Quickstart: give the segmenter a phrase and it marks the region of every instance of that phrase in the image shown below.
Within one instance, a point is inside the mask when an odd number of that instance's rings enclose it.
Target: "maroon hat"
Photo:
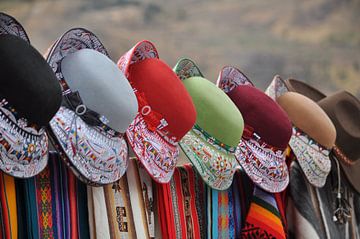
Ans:
[[[242,114],[245,122],[245,127],[242,139],[236,151],[236,157],[242,167],[251,179],[259,186],[265,190],[273,193],[283,191],[289,183],[289,177],[287,167],[285,161],[285,150],[292,134],[292,125],[286,113],[282,110],[280,106],[264,93],[255,87],[242,72],[233,67],[224,67],[220,73],[218,81],[218,86],[223,89],[236,105]]]

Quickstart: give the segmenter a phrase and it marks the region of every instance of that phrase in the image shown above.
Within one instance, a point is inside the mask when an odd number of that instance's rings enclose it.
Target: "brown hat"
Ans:
[[[290,147],[294,153],[306,177],[311,184],[316,187],[323,187],[331,168],[331,162],[329,158],[329,150],[331,150],[335,144],[336,136],[336,131],[335,127],[325,112],[312,100],[305,96],[295,92],[285,92],[275,100],[281,106],[288,115],[294,126],[292,136],[289,143]]]
[[[277,97],[287,91],[294,91],[306,96],[318,103],[321,108],[325,111],[335,126],[337,133],[337,138],[333,151],[340,160],[341,165],[348,179],[355,189],[360,192],[360,141],[360,104],[359,100],[348,92],[344,91],[328,96],[311,86],[303,82],[294,79],[282,80],[279,76],[275,76],[272,82],[266,91],[270,95]],[[277,92],[282,92],[281,94]]]
[[[336,127],[337,133],[336,145],[333,151],[341,163],[342,167],[350,182],[357,191],[360,192],[360,119],[360,100],[348,92],[344,91],[336,93],[321,100],[318,103],[328,115]]]

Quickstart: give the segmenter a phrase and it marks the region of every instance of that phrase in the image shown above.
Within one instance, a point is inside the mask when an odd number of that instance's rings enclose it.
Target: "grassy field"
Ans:
[[[116,0],[74,0],[32,1],[0,1],[0,9],[15,16],[26,28],[34,45],[44,53],[51,43],[65,31],[72,27],[81,26],[90,29],[100,37],[115,61],[122,54],[139,40],[146,39],[153,41],[157,47],[161,57],[172,67],[181,56],[189,57],[196,61],[208,79],[214,81],[223,65],[234,65],[244,71],[257,86],[263,89],[269,84],[275,74],[279,74],[285,78],[291,77],[308,82],[327,93],[341,89],[345,89],[360,97],[360,0],[290,0],[286,1],[274,0],[263,1],[259,0],[232,0],[218,1],[210,0],[154,1],[140,0],[136,1]]]

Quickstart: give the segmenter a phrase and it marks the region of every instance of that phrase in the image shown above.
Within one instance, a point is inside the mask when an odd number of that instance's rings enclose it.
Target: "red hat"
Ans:
[[[242,114],[244,119],[245,127],[242,139],[236,151],[236,157],[242,167],[251,179],[259,186],[269,192],[279,192],[285,189],[289,181],[289,177],[287,167],[285,161],[285,150],[292,134],[292,125],[286,113],[282,110],[280,106],[264,93],[255,87],[253,85],[244,74],[234,67],[224,67],[219,76],[218,82],[218,86],[223,89],[236,105]]]
[[[147,41],[141,41],[128,52],[119,59],[118,64],[119,68],[124,72],[130,82],[137,97],[139,108],[138,113],[135,119],[130,125],[126,133],[129,142],[135,154],[145,167],[154,180],[160,183],[166,183],[170,180],[177,162],[179,154],[179,150],[178,141],[194,126],[196,119],[196,112],[191,98],[181,81],[168,65],[161,61],[153,44]]]

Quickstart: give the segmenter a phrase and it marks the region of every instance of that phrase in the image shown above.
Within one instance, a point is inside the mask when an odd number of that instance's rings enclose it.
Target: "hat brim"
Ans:
[[[232,66],[226,66],[224,67],[223,67],[219,74],[216,84],[216,85],[226,93],[228,93],[237,87],[243,85],[247,85],[254,86],[254,85],[246,75],[238,69]]]
[[[99,186],[115,182],[124,174],[127,168],[127,160],[128,150],[126,142],[123,136],[111,130],[106,130],[100,127],[87,125],[84,121],[71,110],[65,107],[61,107],[49,124],[55,139],[54,141],[63,152],[66,157],[61,157],[71,165],[68,165],[81,180],[88,184]],[[61,71],[61,60],[66,56],[82,49],[90,49],[95,50],[107,56],[109,56],[104,46],[92,32],[82,28],[74,28],[63,34],[50,49],[47,57],[47,61],[52,68],[60,82],[64,94],[70,92],[63,75]]]
[[[263,189],[268,192],[273,193],[277,193],[285,190],[289,182],[289,176],[288,169],[286,164],[284,152],[280,151],[275,152],[270,149],[264,149],[254,140],[246,140],[242,139],[239,144],[236,150],[235,155],[239,163],[246,173],[255,184]]]
[[[127,167],[127,162],[128,150],[126,142],[122,135],[114,136],[106,135],[98,129],[88,125],[78,116],[72,111],[62,106],[50,122],[50,126],[54,135],[56,138],[72,167],[71,168],[81,174],[85,179],[100,185],[108,184],[118,180],[125,174]]]
[[[0,107],[0,169],[7,174],[19,178],[27,178],[32,177],[38,174],[46,167],[48,160],[48,138],[44,129],[37,131],[30,127],[20,127],[21,123],[17,121],[13,115],[4,108]]]
[[[179,154],[179,147],[177,143],[173,144],[167,142],[155,131],[151,131],[149,130],[145,121],[142,117],[141,114],[137,114],[134,120],[129,126],[126,132],[127,139],[133,151],[139,160],[150,175],[156,182],[161,183],[167,183],[170,181],[175,169],[178,160]]]
[[[212,145],[204,138],[195,133],[193,128],[187,133],[179,143],[182,149],[185,154],[195,167],[198,172],[206,184],[210,187],[217,190],[226,190],[231,186],[233,179],[234,174],[236,170],[237,164],[234,154],[229,152],[225,152],[225,150],[220,150]]]
[[[19,122],[12,113],[3,107],[0,107],[0,169],[7,174],[19,178],[29,178],[34,176],[41,172],[46,167],[48,160],[48,138],[44,129],[36,130],[31,127],[27,127],[25,122]],[[4,13],[0,13],[0,35],[3,35],[7,34],[16,36],[29,43],[31,43],[22,25],[14,18]]]
[[[326,179],[331,169],[331,161],[327,155],[319,149],[315,142],[310,146],[308,142],[310,140],[305,138],[307,136],[297,136],[293,134],[289,142],[289,145],[295,155],[300,166],[302,170],[310,184],[316,187],[320,188],[324,186],[326,182]]]

